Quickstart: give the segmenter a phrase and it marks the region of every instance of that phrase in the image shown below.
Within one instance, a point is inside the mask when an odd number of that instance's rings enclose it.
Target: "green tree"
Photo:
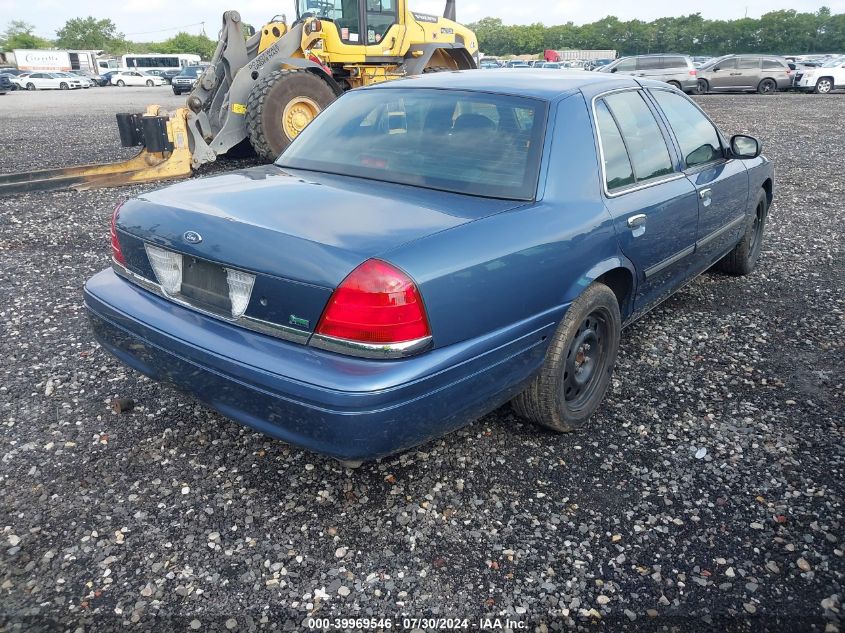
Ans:
[[[78,49],[105,50],[109,52],[118,52],[126,48],[126,44],[123,34],[117,31],[115,24],[109,19],[97,19],[91,16],[85,18],[76,18],[68,20],[62,28],[58,30],[56,43],[59,48]]]
[[[46,48],[51,46],[51,42],[33,34],[35,26],[24,21],[18,20],[14,20],[9,23],[7,27],[0,37],[0,50],[9,51],[16,49],[33,49]]]
[[[181,32],[168,39],[151,45],[151,52],[168,53],[191,53],[200,55],[202,59],[209,60],[213,54],[216,47],[216,42],[204,35],[192,35],[185,32]]]

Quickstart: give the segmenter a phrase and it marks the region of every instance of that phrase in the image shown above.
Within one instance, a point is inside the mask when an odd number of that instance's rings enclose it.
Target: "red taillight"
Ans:
[[[422,299],[413,280],[400,270],[383,261],[371,259],[358,266],[335,290],[316,328],[316,333],[325,336],[369,344],[386,344],[407,342],[430,336],[430,331]]]
[[[123,203],[121,201],[115,208],[112,216],[110,232],[111,245],[112,255],[113,259],[122,265],[126,266],[126,261],[122,253],[117,233],[116,225],[120,209]]]
[[[690,69],[689,71],[689,75],[693,76],[697,76],[697,70],[695,69]]]

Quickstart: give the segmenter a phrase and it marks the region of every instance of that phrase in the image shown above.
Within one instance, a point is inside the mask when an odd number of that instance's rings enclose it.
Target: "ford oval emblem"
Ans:
[[[194,231],[188,231],[184,233],[183,237],[185,241],[191,244],[197,244],[201,242],[203,238],[200,234]]]

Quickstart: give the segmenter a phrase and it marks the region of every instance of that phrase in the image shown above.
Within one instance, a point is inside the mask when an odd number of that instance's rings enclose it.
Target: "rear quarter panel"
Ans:
[[[590,116],[583,96],[579,93],[552,105],[546,137],[546,157],[541,171],[540,198],[534,202],[421,239],[386,254],[385,259],[395,263],[412,275],[419,284],[429,317],[435,344],[438,348],[521,322],[541,324],[559,322],[570,302],[599,274],[622,264],[611,218],[604,207],[600,194],[599,171]]]

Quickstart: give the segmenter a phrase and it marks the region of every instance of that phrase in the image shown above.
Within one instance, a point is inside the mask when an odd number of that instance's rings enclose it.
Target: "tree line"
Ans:
[[[823,7],[814,13],[800,13],[794,10],[773,11],[756,18],[745,18],[733,20],[707,20],[697,13],[681,17],[662,18],[649,22],[638,20],[623,21],[611,16],[589,24],[577,25],[571,22],[562,25],[548,26],[538,23],[527,25],[504,25],[501,19],[488,17],[467,26],[475,31],[482,52],[489,55],[535,54],[546,49],[616,49],[620,56],[658,52],[678,52],[693,55],[718,55],[737,52],[755,52],[775,54],[792,54],[845,52],[845,14],[832,14],[829,8]]]
[[[649,22],[638,20],[622,21],[612,15],[590,24],[576,25],[572,21],[562,25],[546,26],[540,23],[525,25],[505,25],[500,18],[488,17],[468,25],[476,32],[481,50],[489,55],[536,54],[546,49],[616,49],[621,56],[654,52],[681,52],[693,55],[716,55],[733,52],[757,52],[791,54],[845,51],[845,14],[832,14],[829,8],[823,7],[814,13],[799,13],[792,9],[768,12],[759,18],[745,18],[734,20],[706,20],[698,13],[672,18],[662,18]],[[89,17],[69,19],[52,40],[34,35],[35,25],[16,20],[11,22],[0,36],[0,52],[20,48],[55,48],[103,50],[116,55],[127,53],[194,53],[209,60],[217,43],[204,34],[194,35],[182,31],[162,42],[131,42],[119,31],[110,19]]]
[[[195,35],[184,32],[180,32],[168,39],[160,42],[130,42],[116,27],[110,19],[97,19],[90,16],[86,18],[74,18],[67,21],[63,27],[56,32],[56,38],[52,40],[35,35],[35,26],[23,21],[13,20],[0,35],[0,51],[10,51],[16,49],[39,49],[48,48],[90,50],[101,50],[114,55],[120,55],[128,53],[191,53],[200,55],[204,59],[209,59],[215,50],[216,42],[203,34]]]

